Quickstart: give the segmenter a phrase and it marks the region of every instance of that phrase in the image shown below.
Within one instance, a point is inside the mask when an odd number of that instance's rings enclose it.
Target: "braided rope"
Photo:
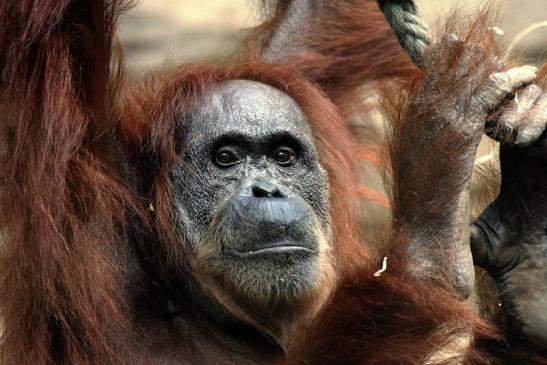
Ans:
[[[431,42],[428,28],[425,22],[419,17],[416,6],[413,0],[378,0],[378,4],[384,15],[394,32],[399,42],[408,54],[413,62],[420,67],[423,54],[425,50]]]

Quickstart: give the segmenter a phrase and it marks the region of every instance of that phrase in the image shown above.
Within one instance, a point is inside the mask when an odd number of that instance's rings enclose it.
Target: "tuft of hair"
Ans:
[[[421,233],[430,236],[427,232],[428,227],[442,225],[449,218],[458,195],[469,182],[460,172],[469,170],[469,160],[461,158],[468,144],[470,133],[457,122],[442,119],[439,112],[456,105],[465,105],[478,86],[482,84],[490,74],[498,70],[501,53],[490,27],[493,10],[487,6],[476,15],[468,17],[457,12],[450,14],[446,23],[437,34],[441,35],[425,52],[423,59],[423,72],[408,80],[400,80],[383,86],[381,90],[381,104],[386,117],[388,134],[386,151],[389,164],[387,174],[390,178],[391,199],[393,211],[393,222],[405,222],[405,230],[417,235]],[[424,87],[429,87],[427,100],[419,100],[418,95]],[[430,181],[442,181],[446,183],[432,189]],[[430,244],[440,244],[446,238],[439,232],[438,239]],[[436,128],[431,128],[431,123],[438,123]],[[427,226],[422,225],[424,220],[428,222]],[[481,72],[472,72],[480,68]],[[419,206],[419,214],[415,213]]]
[[[113,124],[111,110],[120,75],[118,66],[111,62],[114,50],[114,28],[118,15],[129,3],[118,0],[51,0],[23,1],[7,0],[0,3],[0,101],[4,113],[0,121],[0,146],[7,146],[1,155],[0,194],[0,315],[1,319],[0,362],[6,364],[112,364],[120,362],[119,353],[123,347],[122,339],[126,338],[125,305],[120,299],[125,289],[119,283],[120,270],[116,253],[125,222],[125,208],[131,205],[131,197],[119,183],[112,169],[114,161],[107,159],[116,150],[110,129]]]
[[[321,310],[308,331],[295,345],[284,364],[376,364],[406,364],[410,365],[425,364],[451,364],[462,363],[468,352],[465,339],[469,339],[473,331],[484,333],[491,333],[489,326],[480,320],[456,297],[442,289],[433,287],[429,284],[416,282],[413,278],[401,275],[400,270],[390,265],[380,277],[374,277],[372,270],[364,270],[346,277],[327,305]],[[478,359],[480,354],[473,354]]]

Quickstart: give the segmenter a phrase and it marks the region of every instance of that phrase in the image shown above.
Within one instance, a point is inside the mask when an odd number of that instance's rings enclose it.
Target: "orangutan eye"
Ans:
[[[273,157],[277,164],[281,165],[282,166],[289,166],[293,165],[296,161],[296,155],[295,151],[291,148],[286,146],[283,146],[278,148],[275,152]]]
[[[217,166],[222,167],[230,167],[240,162],[241,160],[237,150],[231,146],[222,146],[216,150],[213,156],[213,161]]]

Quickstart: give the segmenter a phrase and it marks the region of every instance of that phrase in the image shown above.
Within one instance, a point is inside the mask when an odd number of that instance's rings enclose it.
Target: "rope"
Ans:
[[[378,0],[379,7],[393,30],[399,42],[408,54],[413,62],[420,67],[423,54],[431,41],[428,28],[424,21],[419,17],[416,6],[413,0]]]

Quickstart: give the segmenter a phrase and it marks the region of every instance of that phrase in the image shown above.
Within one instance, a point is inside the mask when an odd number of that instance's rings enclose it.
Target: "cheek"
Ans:
[[[329,189],[329,185],[328,178],[325,171],[318,165],[312,168],[290,171],[286,171],[283,175],[283,184],[288,187],[295,193],[304,199],[313,209],[319,220],[322,224],[324,229],[327,228],[330,222]]]
[[[179,230],[182,230],[193,246],[198,245],[205,237],[208,228],[212,221],[215,212],[225,201],[228,195],[229,197],[236,187],[236,182],[223,180],[210,173],[204,173],[194,169],[190,171],[180,168],[178,168],[172,171],[171,177],[173,182],[173,207],[175,215],[175,220]]]

